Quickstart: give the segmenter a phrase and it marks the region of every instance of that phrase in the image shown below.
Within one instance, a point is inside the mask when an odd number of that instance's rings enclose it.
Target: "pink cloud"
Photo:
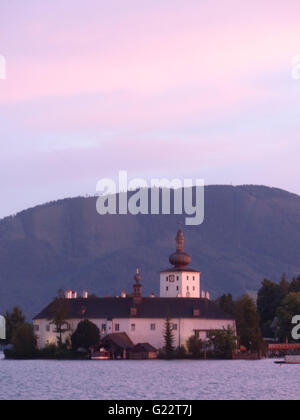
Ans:
[[[238,182],[278,183],[297,190],[294,171],[299,142],[297,136],[300,83],[294,83],[291,78],[291,58],[300,53],[299,1],[276,2],[269,0],[247,3],[236,0],[201,2],[197,0],[166,0],[160,3],[141,0],[85,0],[56,0],[45,2],[10,0],[1,8],[0,51],[7,59],[7,80],[0,82],[1,191],[7,193],[6,203],[14,203],[15,189],[21,179],[23,184],[21,201],[28,203],[32,200],[42,201],[50,197],[70,195],[92,188],[99,176],[114,174],[122,167],[132,168],[135,174],[153,174],[203,172],[209,176],[209,182],[230,182],[229,175]],[[276,175],[273,169],[282,165],[282,155],[287,159],[284,174]],[[29,190],[29,199],[24,197]]]

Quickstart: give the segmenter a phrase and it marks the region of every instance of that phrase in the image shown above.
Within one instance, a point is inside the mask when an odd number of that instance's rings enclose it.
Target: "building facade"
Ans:
[[[114,333],[126,333],[133,343],[148,343],[158,349],[164,347],[164,332],[167,317],[171,319],[175,346],[185,345],[188,339],[194,335],[204,340],[210,330],[218,330],[230,327],[236,329],[235,320],[226,314],[214,303],[210,301],[209,293],[200,289],[200,271],[190,268],[191,258],[184,250],[184,236],[180,228],[176,237],[176,252],[169,257],[172,267],[160,272],[160,297],[144,297],[142,291],[141,276],[138,269],[134,278],[133,297],[127,297],[126,293],[122,293],[121,297],[111,298],[89,298],[86,289],[81,297],[69,290],[61,301],[66,306],[66,327],[63,336],[64,341],[76,330],[78,323],[86,318],[98,326],[102,336]],[[34,325],[39,349],[49,344],[57,343],[57,335],[56,328],[52,321],[56,302],[54,301],[38,315],[34,319]]]

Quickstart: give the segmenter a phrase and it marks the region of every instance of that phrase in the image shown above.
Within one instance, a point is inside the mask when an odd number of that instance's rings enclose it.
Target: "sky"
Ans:
[[[116,178],[120,170],[127,170],[129,177],[155,178],[159,177],[204,179],[206,184],[261,184],[285,189],[300,194],[299,176],[300,80],[300,0],[253,0],[247,3],[236,0],[42,0],[2,0],[0,7],[0,54],[6,61],[6,80],[0,80],[0,187],[1,195],[0,218],[38,204],[61,198],[95,193],[97,181],[102,178]]]

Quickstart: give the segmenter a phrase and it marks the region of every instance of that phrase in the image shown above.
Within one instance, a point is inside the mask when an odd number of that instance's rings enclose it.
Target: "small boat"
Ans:
[[[293,356],[289,355],[287,356],[285,356],[285,360],[283,361],[277,361],[274,363],[282,365],[283,364],[300,364],[300,355]]]
[[[103,348],[101,348],[99,352],[92,353],[91,360],[110,360],[110,357],[109,352],[108,352]]]

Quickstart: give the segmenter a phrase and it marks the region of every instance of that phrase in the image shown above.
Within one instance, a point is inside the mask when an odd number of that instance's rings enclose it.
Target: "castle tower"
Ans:
[[[200,298],[200,272],[187,266],[191,263],[191,257],[184,251],[184,235],[180,225],[176,238],[176,252],[171,255],[169,259],[170,263],[174,266],[166,270],[160,272],[160,297],[168,297],[172,298],[176,297],[191,298]]]

